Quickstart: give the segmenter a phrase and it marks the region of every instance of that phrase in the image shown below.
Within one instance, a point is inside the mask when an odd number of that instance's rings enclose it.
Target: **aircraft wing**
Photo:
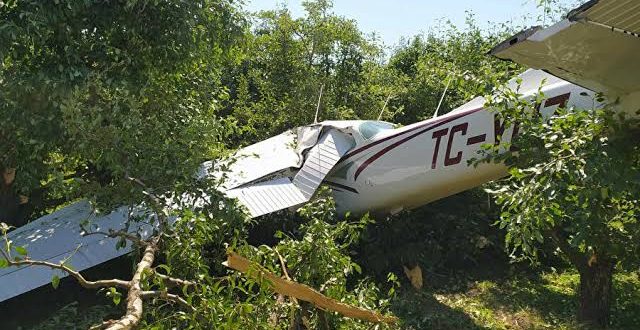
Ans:
[[[309,201],[324,179],[338,162],[343,155],[353,147],[353,138],[336,128],[324,126],[305,126],[298,130],[297,146],[290,146],[290,153],[296,153],[303,161],[301,166],[297,165],[292,162],[287,171],[280,170],[270,173],[266,173],[266,178],[258,179],[226,190],[227,196],[237,198],[239,202],[247,208],[253,218],[262,215],[291,207],[299,206]],[[267,167],[272,158],[263,159],[258,158],[249,160],[258,167]],[[244,159],[236,159],[237,168],[245,168]],[[238,182],[235,178],[239,173],[232,173],[229,177],[232,182]],[[275,147],[270,144],[262,144],[261,147],[270,150]],[[246,148],[239,151],[240,155],[246,154]],[[255,151],[255,144],[247,148]],[[282,143],[282,141],[273,140],[272,142]]]
[[[87,220],[91,225],[90,230],[106,232],[110,229],[117,230],[123,230],[130,211],[126,207],[122,207],[107,215],[97,217],[88,202],[82,201],[71,205],[33,221],[7,234],[13,245],[25,247],[28,252],[28,257],[34,260],[41,260],[57,263],[67,261],[76,271],[81,271],[131,252],[131,246],[129,242],[122,248],[116,250],[117,238],[111,238],[98,234],[85,236],[81,234],[81,224]],[[51,282],[53,276],[66,277],[66,273],[39,266],[26,266],[22,267],[9,267],[0,269],[0,302],[30,291]],[[152,233],[153,226],[139,222],[132,222],[128,232],[139,232],[142,237],[146,237]],[[10,255],[17,256],[17,252],[13,250]],[[0,249],[5,250],[4,243]]]
[[[216,164],[210,161],[203,164],[200,175],[212,175],[218,179],[223,179],[223,185],[225,189],[231,189],[256,180],[268,175],[294,167],[299,167],[302,161],[301,155],[295,150],[297,136],[295,130],[290,130],[283,133],[239,150],[229,159],[221,161]]]
[[[534,68],[544,70],[558,77],[598,92],[602,92],[613,98],[634,93],[640,91],[640,62],[637,57],[640,52],[640,1],[632,0],[592,0],[568,13],[565,19],[548,28],[534,27],[519,33],[493,48],[489,53],[503,59],[507,59]]]
[[[353,138],[338,128],[319,124],[299,128],[240,150],[236,155],[238,159],[226,168],[230,177],[223,189],[228,196],[237,198],[249,211],[252,217],[303,204],[309,201],[325,177],[344,154],[354,146]],[[122,207],[106,215],[97,215],[87,201],[81,201],[33,221],[9,233],[8,238],[14,246],[26,247],[30,259],[48,261],[54,263],[66,262],[79,272],[132,252],[128,242],[124,247],[117,249],[118,239],[99,235],[83,235],[81,225],[87,221],[90,231],[126,230],[147,237],[153,233],[153,226],[144,222],[128,221],[130,214],[128,207]],[[66,277],[65,273],[38,266],[0,268],[0,302],[27,292],[50,283],[53,276]],[[203,166],[200,175],[221,175],[210,163]],[[133,215],[144,215],[144,208],[134,208]],[[0,249],[5,250],[4,244],[0,244]],[[13,248],[11,254],[18,255]]]

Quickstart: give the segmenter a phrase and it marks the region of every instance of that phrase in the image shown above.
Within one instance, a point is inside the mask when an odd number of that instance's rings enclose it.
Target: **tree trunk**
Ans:
[[[614,266],[613,262],[606,260],[598,260],[594,255],[589,262],[578,268],[580,273],[579,300],[578,320],[586,325],[601,328],[606,328],[608,324],[612,294],[612,277]]]

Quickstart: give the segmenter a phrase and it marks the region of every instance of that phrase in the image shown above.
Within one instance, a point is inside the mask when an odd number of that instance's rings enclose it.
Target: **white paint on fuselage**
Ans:
[[[386,213],[400,209],[411,209],[477,186],[505,175],[507,170],[503,164],[482,164],[476,167],[468,165],[469,160],[477,158],[482,144],[496,142],[496,132],[500,132],[499,121],[496,126],[496,114],[481,107],[483,103],[476,99],[442,116],[417,123],[388,132],[365,145],[358,146],[346,155],[334,172],[339,174],[342,167],[349,166],[346,177],[331,176],[326,180],[336,184],[333,189],[338,210],[343,212],[362,213],[368,211]],[[598,105],[594,104],[594,93],[588,90],[539,71],[529,70],[523,74],[523,79],[534,75],[538,82],[525,81],[521,86],[527,85],[528,91],[519,90],[523,98],[530,98],[537,94],[542,78],[549,77],[541,89],[545,96],[540,111],[544,116],[550,116],[564,101],[568,107],[591,108]],[[503,140],[510,141],[515,127],[507,127],[502,132]],[[338,185],[345,186],[352,189],[339,189]]]

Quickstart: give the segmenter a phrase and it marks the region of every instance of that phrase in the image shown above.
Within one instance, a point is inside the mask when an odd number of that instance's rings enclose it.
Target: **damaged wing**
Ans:
[[[223,179],[223,189],[231,189],[256,180],[271,174],[281,172],[293,167],[298,167],[301,163],[301,159],[294,147],[296,144],[296,134],[292,129],[281,134],[249,146],[240,150],[234,154],[232,159],[223,161],[215,165],[210,161],[203,164],[203,170],[201,170],[201,175],[211,175],[218,179]]]
[[[337,128],[320,125],[312,125],[290,131],[240,150],[235,162],[228,164],[224,172],[212,168],[212,163],[205,164],[200,175],[225,175],[229,178],[222,188],[228,196],[237,198],[242,205],[246,206],[253,217],[303,204],[309,201],[323,180],[343,155],[353,147],[353,138]],[[9,233],[8,238],[14,246],[26,247],[29,258],[57,263],[66,262],[79,272],[131,252],[130,242],[118,249],[119,239],[98,235],[83,235],[83,225],[88,224],[89,230],[103,232],[127,230],[144,238],[152,235],[154,228],[151,224],[138,221],[129,221],[130,216],[147,216],[143,208],[139,207],[131,210],[127,207],[122,207],[106,215],[97,215],[89,203],[82,201],[68,206],[48,215],[35,220]],[[68,274],[39,266],[0,268],[0,302],[50,283],[54,275],[64,278]]]
[[[507,59],[537,69],[542,69],[558,77],[589,89],[615,97],[623,96],[640,91],[640,62],[637,57],[640,52],[640,2],[629,0],[592,0],[569,13],[565,19],[548,28],[534,27],[519,33],[493,48],[489,53],[503,59]]]
[[[319,125],[300,127],[297,131],[296,145],[290,144],[284,149],[279,146],[274,146],[273,143],[289,143],[282,139],[270,139],[240,150],[236,155],[246,155],[248,150],[267,157],[249,158],[245,157],[237,158],[227,174],[230,184],[223,184],[229,197],[237,198],[239,202],[247,208],[251,216],[255,217],[291,207],[297,207],[309,201],[324,179],[338,162],[354,145],[353,138],[336,128]],[[280,157],[269,153],[274,149],[280,149],[282,153]],[[244,174],[253,168],[257,169],[257,173]],[[245,178],[254,178],[250,182]],[[245,162],[252,164],[248,166]]]

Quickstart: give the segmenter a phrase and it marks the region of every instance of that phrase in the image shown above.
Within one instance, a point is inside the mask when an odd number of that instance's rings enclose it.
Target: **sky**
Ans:
[[[458,26],[464,24],[466,10],[473,11],[482,27],[489,28],[493,25],[488,22],[503,22],[512,20],[519,25],[536,25],[536,17],[542,13],[542,9],[536,7],[537,0],[334,0],[334,13],[356,20],[360,29],[366,33],[374,33],[388,46],[396,45],[402,36],[407,37],[426,32],[435,27],[441,19],[448,19]],[[287,6],[295,17],[301,17],[304,13],[301,0],[246,0],[245,9],[252,11],[266,10],[277,8],[283,4]],[[524,20],[525,15],[530,18]],[[571,0],[562,0],[563,3]]]

